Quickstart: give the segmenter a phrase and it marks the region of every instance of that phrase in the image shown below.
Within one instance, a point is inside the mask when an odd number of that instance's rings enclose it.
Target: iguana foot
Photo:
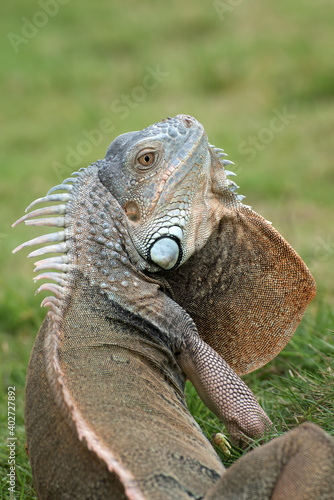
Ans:
[[[231,454],[231,445],[228,440],[226,436],[222,433],[217,433],[211,436],[211,438],[212,442],[220,449],[225,456],[229,457]]]

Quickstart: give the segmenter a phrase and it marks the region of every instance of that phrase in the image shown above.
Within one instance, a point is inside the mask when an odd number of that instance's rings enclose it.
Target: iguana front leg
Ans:
[[[247,441],[247,437],[256,438],[264,436],[266,432],[273,424],[258,403],[252,392],[227,363],[211,347],[192,331],[188,330],[185,334],[183,348],[178,357],[178,363],[195,387],[203,402],[225,425],[230,435],[231,441],[236,444]]]

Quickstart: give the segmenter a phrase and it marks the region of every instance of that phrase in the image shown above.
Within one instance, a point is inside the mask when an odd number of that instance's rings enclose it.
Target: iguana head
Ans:
[[[222,160],[217,156],[226,154],[210,145],[203,127],[196,119],[188,115],[178,115],[173,118],[168,118],[141,131],[126,133],[116,138],[108,148],[105,160],[99,162],[99,177],[102,183],[120,203],[128,218],[132,230],[130,234],[137,250],[148,263],[148,267],[151,271],[176,268],[204,245],[221,216],[221,205],[216,194],[219,183],[228,190],[237,186],[232,182],[227,180],[224,166],[233,162]]]

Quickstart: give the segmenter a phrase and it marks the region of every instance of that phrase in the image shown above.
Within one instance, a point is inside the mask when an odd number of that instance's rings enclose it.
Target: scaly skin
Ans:
[[[55,188],[42,201],[62,201],[63,205],[34,211],[21,219],[29,224],[58,226],[64,230],[25,243],[18,248],[35,244],[56,243],[29,254],[35,256],[56,252],[61,256],[37,262],[38,279],[54,280],[58,285],[47,283],[39,288],[55,293],[42,302],[51,308],[38,334],[28,368],[26,394],[26,422],[28,449],[38,498],[162,499],[211,498],[222,498],[221,493],[214,492],[225,469],[187,410],[183,393],[186,375],[192,380],[204,401],[226,424],[234,440],[262,436],[271,423],[250,391],[220,355],[199,337],[192,318],[161,289],[158,272],[148,276],[141,271],[155,272],[163,267],[173,269],[206,248],[220,223],[219,216],[226,210],[213,188],[216,184],[212,160],[213,150],[208,144],[201,126],[191,117],[181,115],[144,131],[144,151],[140,134],[119,138],[109,148],[106,159],[80,172],[76,179]],[[170,155],[167,146],[162,164],[155,157],[156,138],[152,140],[152,130],[164,130],[167,123],[170,128],[172,141],[178,139],[174,127],[185,128],[183,143]],[[190,191],[185,225],[171,217],[183,217],[182,213],[171,213],[168,201],[173,199],[172,184],[175,192],[184,196],[183,183]],[[332,452],[331,444],[322,446],[325,462],[321,462],[315,476],[322,477],[323,495],[306,497],[324,499],[332,484],[324,464]],[[268,481],[263,471],[247,463],[237,473],[241,478],[244,470],[257,478],[260,488]],[[130,165],[136,170],[144,154],[154,167],[131,178]],[[116,163],[118,167],[135,191],[126,193],[115,168]],[[274,485],[286,469],[277,467],[270,474]],[[201,219],[202,230],[197,231],[199,214],[198,207],[208,208]],[[287,449],[282,456],[283,461],[301,453]],[[173,170],[170,165],[184,154],[184,162]],[[196,161],[187,163],[190,142]],[[322,433],[318,430],[310,438],[311,447]],[[227,498],[239,498],[239,492],[230,481],[234,496]],[[297,472],[304,469],[302,461],[297,458]],[[201,160],[211,157],[210,163],[202,168]],[[153,189],[154,181],[158,186],[159,197]],[[165,143],[160,136],[159,153]],[[186,133],[193,128],[190,141]],[[54,194],[59,188],[68,192]],[[45,215],[58,215],[46,220]],[[159,233],[164,226],[169,232]],[[120,158],[122,147],[125,160]],[[170,238],[176,245],[169,245]]]

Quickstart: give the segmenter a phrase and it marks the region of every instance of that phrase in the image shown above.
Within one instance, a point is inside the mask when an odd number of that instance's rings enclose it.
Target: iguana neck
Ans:
[[[37,261],[35,271],[40,273],[34,278],[35,281],[43,279],[55,281],[55,283],[46,283],[40,286],[36,293],[45,290],[53,292],[53,296],[46,297],[41,304],[50,308],[49,314],[60,322],[69,299],[78,273],[87,280],[92,287],[97,287],[103,294],[107,293],[111,299],[122,287],[123,301],[130,292],[132,286],[136,286],[136,269],[145,269],[145,262],[136,250],[129,236],[131,229],[127,222],[127,218],[119,204],[106,188],[99,182],[97,165],[94,164],[82,170],[49,191],[46,197],[38,199],[29,206],[27,210],[38,203],[51,202],[65,202],[65,203],[34,210],[17,221],[15,225],[23,221],[28,225],[60,227],[61,231],[36,238],[20,245],[15,251],[27,246],[48,244],[29,254],[29,257],[36,257],[50,253],[58,253],[58,257],[51,257]],[[58,189],[66,192],[54,194]],[[45,217],[48,215],[57,215],[57,217]]]

